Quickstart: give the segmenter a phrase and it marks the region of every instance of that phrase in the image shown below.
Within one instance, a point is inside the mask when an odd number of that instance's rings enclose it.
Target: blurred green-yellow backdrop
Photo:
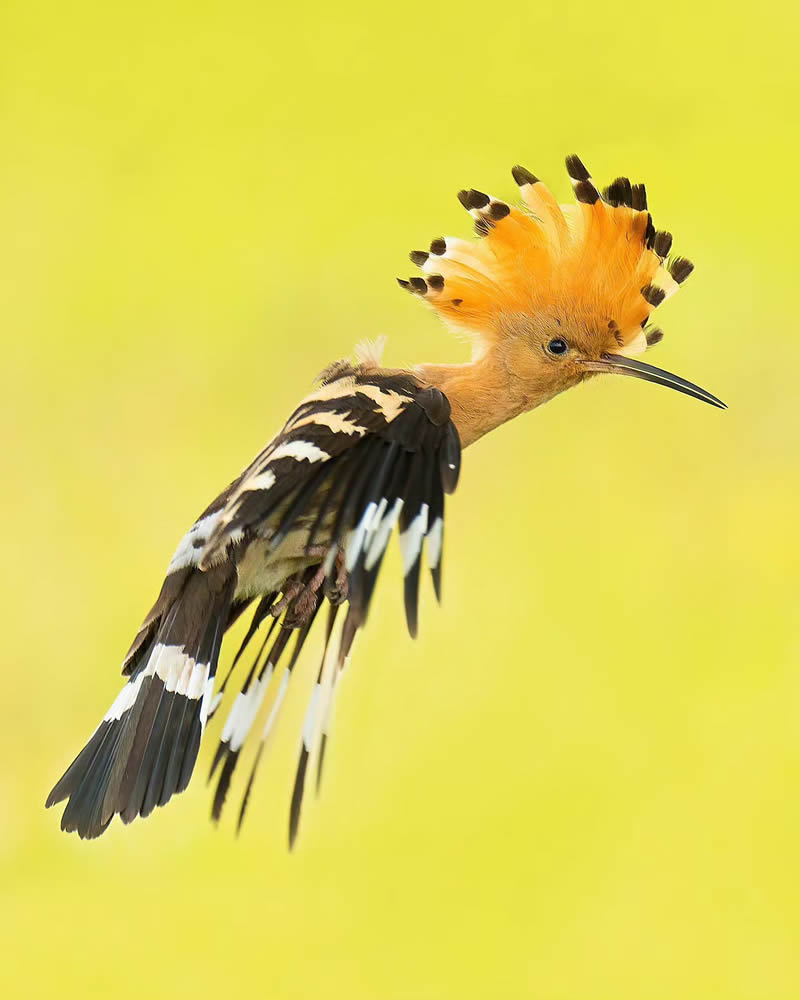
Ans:
[[[800,997],[800,598],[797,278],[797,5],[766,0],[751,11],[729,3],[437,5],[48,2],[5,0],[0,11],[0,414],[3,430],[2,722],[0,730],[0,994],[5,997],[170,996],[426,1000],[529,996],[544,1000]],[[203,506],[265,442],[319,369],[367,335],[389,334],[388,363],[463,359],[465,350],[393,282],[410,271],[405,252],[443,233],[469,231],[454,192],[471,184],[513,198],[509,167],[521,161],[568,197],[563,155],[575,150],[605,182],[622,171],[647,181],[655,218],[697,264],[696,274],[661,318],[668,335],[652,359],[707,386],[731,404],[727,414],[640,382],[600,379],[497,432],[468,452],[449,524],[443,609],[426,593],[419,641],[405,637],[395,561],[341,693],[326,785],[292,856],[285,851],[287,802],[305,691],[296,683],[241,838],[208,822],[207,747],[191,790],[152,818],[88,844],[63,836],[43,797],[119,689],[118,665],[181,534]]]

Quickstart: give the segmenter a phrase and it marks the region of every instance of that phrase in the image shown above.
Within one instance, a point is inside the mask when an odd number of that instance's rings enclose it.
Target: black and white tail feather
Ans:
[[[140,629],[122,666],[128,680],[93,735],[50,793],[47,806],[66,799],[61,828],[87,839],[101,835],[117,813],[125,823],[148,814],[188,786],[207,724],[219,705],[231,676],[260,630],[266,632],[226,719],[210,773],[218,776],[212,804],[212,818],[219,819],[241,751],[264,705],[270,703],[237,819],[241,825],[260,761],[300,653],[323,604],[328,605],[324,650],[304,721],[290,808],[290,844],[296,838],[310,761],[316,756],[316,786],[320,781],[337,686],[356,633],[366,621],[375,584],[391,533],[398,527],[404,574],[404,597],[408,630],[415,636],[422,550],[425,543],[436,595],[440,597],[444,496],[456,489],[461,446],[445,395],[408,373],[381,372],[372,366],[339,363],[323,374],[320,386],[301,403],[280,433],[254,461],[201,515],[178,546],[156,603]],[[223,634],[255,602],[251,625],[218,692],[213,691]]]

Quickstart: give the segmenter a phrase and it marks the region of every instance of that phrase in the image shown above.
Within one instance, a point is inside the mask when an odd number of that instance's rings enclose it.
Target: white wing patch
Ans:
[[[377,514],[373,521],[373,528],[367,541],[369,545],[364,565],[366,570],[370,571],[381,556],[385,549],[392,531],[400,515],[403,505],[403,499],[398,497],[390,511],[379,518]],[[386,502],[382,501],[385,509]]]
[[[268,668],[261,677],[254,682],[247,691],[238,694],[227,718],[222,732],[221,741],[228,743],[231,751],[238,751],[243,745],[261,706],[268,685],[272,675],[272,669]]]
[[[286,457],[290,457],[299,460],[306,460],[312,463],[329,459],[330,455],[310,442],[299,440],[291,440],[280,445],[270,454],[270,462]]]
[[[218,527],[225,512],[224,508],[201,518],[191,527],[179,544],[167,569],[167,575],[188,567],[198,565],[202,557],[206,544]],[[240,530],[232,532],[229,541],[232,544],[240,540],[243,534]],[[273,473],[269,472],[263,475],[271,475],[273,483],[275,478]]]
[[[266,720],[262,733],[260,744],[265,744],[279,712],[287,691],[290,674],[288,671],[283,674],[279,688],[273,705]]]
[[[311,425],[325,427],[334,432],[361,437],[366,433],[365,428],[359,423],[339,413],[326,411],[316,411],[292,423],[292,430]]]
[[[320,705],[321,691],[321,683],[319,680],[314,686],[304,721],[302,735],[303,743],[309,754],[313,748],[317,727],[317,712]]]
[[[399,539],[402,555],[404,574],[408,574],[409,570],[413,567],[420,554],[423,540],[427,530],[429,505],[423,502],[418,513],[408,526],[406,530],[399,535]]]
[[[443,537],[443,518],[437,517],[432,526],[427,536],[427,548],[429,567],[435,570],[440,561],[441,557]]]
[[[199,558],[199,554],[208,538],[216,527],[223,511],[217,511],[198,520],[189,530],[178,545],[167,570],[168,574],[189,566],[196,565]]]
[[[368,504],[357,527],[352,534],[347,547],[345,561],[347,572],[351,572],[357,561],[364,543],[365,538],[369,532],[378,505],[373,501]],[[383,503],[385,507],[385,499]]]
[[[276,477],[274,473],[270,468],[266,470],[253,476],[246,478],[242,483],[241,488],[241,492],[262,490],[267,491],[276,483]]]

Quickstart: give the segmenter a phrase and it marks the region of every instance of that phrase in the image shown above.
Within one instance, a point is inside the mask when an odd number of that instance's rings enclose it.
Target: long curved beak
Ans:
[[[671,373],[640,361],[622,355],[604,354],[599,361],[589,360],[581,362],[585,368],[594,372],[626,375],[671,388],[714,406],[726,409],[726,404],[712,394],[698,386]]]

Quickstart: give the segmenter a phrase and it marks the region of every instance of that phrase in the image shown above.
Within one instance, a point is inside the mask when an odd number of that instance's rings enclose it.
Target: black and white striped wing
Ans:
[[[325,449],[329,455],[316,470],[314,461],[298,458],[306,474],[275,512],[275,498],[269,495],[276,483],[267,454],[263,465],[255,462],[232,497],[219,543],[212,538],[211,545],[224,545],[226,533],[250,535],[267,529],[276,552],[298,530],[309,549],[319,550],[320,563],[307,569],[306,580],[325,578],[320,590],[330,603],[325,649],[304,724],[290,818],[290,841],[296,834],[308,761],[316,743],[319,748],[317,775],[319,779],[330,721],[335,685],[357,630],[365,623],[378,573],[392,533],[397,527],[403,562],[406,617],[410,634],[416,635],[419,583],[424,541],[436,593],[440,595],[444,508],[444,495],[456,487],[460,462],[460,444],[446,398],[437,389],[421,387],[413,378],[392,376],[378,384],[367,382],[374,404],[374,389],[400,395],[388,412],[370,407],[372,428],[339,452],[330,438],[317,434],[317,421],[302,418],[302,439],[293,438],[292,449],[297,455],[312,456]],[[240,753],[262,705],[289,638],[284,624],[268,633],[227,718],[211,772],[220,768],[212,812],[216,818],[220,815]],[[279,684],[262,735],[240,813],[241,821],[256,771],[298,655],[314,617],[300,627],[296,643]],[[263,600],[242,647],[249,643],[269,609]],[[329,410],[317,409],[323,429],[329,426]],[[339,605],[346,593],[346,606],[334,631]],[[298,426],[292,421],[287,426],[293,434]],[[286,453],[281,444],[271,454]],[[351,408],[346,420],[356,417]],[[341,592],[342,575],[347,583]]]
[[[435,388],[421,386],[415,376],[341,368],[301,403],[278,436],[204,512],[177,547],[158,598],[134,640],[122,668],[129,680],[84,749],[50,793],[47,805],[68,799],[61,827],[91,838],[103,832],[117,812],[125,822],[149,813],[188,785],[208,719],[217,708],[230,673],[215,696],[213,690],[223,633],[257,599],[254,617],[231,671],[265,620],[273,621],[225,722],[214,765],[222,765],[212,812],[219,816],[237,758],[270,688],[273,698],[255,764],[279,709],[293,667],[323,601],[330,605],[325,655],[306,719],[292,810],[292,836],[296,832],[305,768],[314,739],[321,738],[320,766],[335,683],[356,631],[365,623],[376,578],[391,534],[398,527],[403,559],[406,613],[410,632],[416,633],[420,566],[425,539],[435,587],[439,594],[445,494],[456,488],[461,450],[446,398]]]

